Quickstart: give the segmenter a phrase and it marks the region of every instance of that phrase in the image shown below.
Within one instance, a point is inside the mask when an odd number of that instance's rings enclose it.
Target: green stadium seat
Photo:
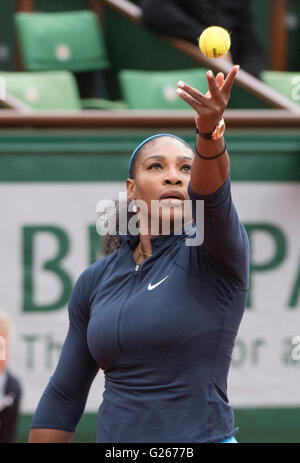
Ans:
[[[81,110],[81,103],[76,81],[71,72],[65,71],[49,71],[47,72],[0,72],[0,76],[5,79],[7,92],[33,109],[38,110]]]
[[[191,109],[189,105],[176,95],[177,81],[182,80],[203,93],[207,93],[206,69],[184,69],[186,70],[166,71],[152,71],[130,70],[123,70],[119,72],[119,80],[123,98],[130,109],[162,109],[185,110]]]
[[[5,78],[6,89],[7,93],[13,96],[35,110],[75,110],[87,109],[110,110],[119,110],[126,109],[127,105],[122,101],[113,101],[96,98],[94,99],[81,100],[78,89],[76,80],[72,73],[68,71],[45,71],[43,72],[0,72],[0,78]]]
[[[25,70],[32,71],[67,70],[78,72],[106,69],[110,65],[107,55],[104,40],[96,14],[88,10],[82,10],[80,11],[45,13],[15,13],[14,18],[20,45]]]
[[[300,72],[291,72],[269,71],[263,71],[260,75],[262,82],[269,86],[274,90],[290,99],[296,103],[300,104]]]

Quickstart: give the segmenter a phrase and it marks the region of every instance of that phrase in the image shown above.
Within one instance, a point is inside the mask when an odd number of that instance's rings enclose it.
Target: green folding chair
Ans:
[[[298,104],[300,104],[300,72],[291,72],[269,71],[263,71],[260,75],[261,80],[267,85],[281,94],[285,96],[293,101]]]
[[[110,65],[102,32],[96,14],[89,10],[79,10],[79,11],[47,13],[15,13],[14,18],[25,70],[30,71],[67,71],[78,72],[104,70]],[[98,98],[91,98],[80,101],[79,107],[83,109],[96,109],[119,110],[127,108],[126,104],[122,101],[114,101]]]
[[[0,72],[0,78],[5,79],[7,93],[10,94],[34,110],[72,110],[76,111],[81,109],[81,103],[76,81],[71,72],[67,71],[59,71],[55,72],[49,71],[32,73],[28,72]]]
[[[124,99],[130,109],[161,109],[188,110],[192,108],[180,98],[176,95],[177,81],[182,80],[203,93],[207,93],[206,69],[191,69],[190,70],[160,71],[121,70],[119,74],[119,80],[122,93]]]
[[[25,70],[31,71],[60,70],[68,70],[76,72],[106,69],[110,64],[108,59],[104,40],[96,14],[88,10],[83,10],[79,11],[47,13],[32,12],[34,13],[15,13],[14,19],[19,40]]]
[[[99,99],[85,100],[81,100],[78,89],[76,80],[71,72],[67,71],[45,71],[43,72],[0,72],[0,78],[4,79],[7,93],[13,96],[18,100],[25,103],[26,105],[35,110],[78,110],[90,108],[90,109],[117,110],[126,109],[127,105],[121,101],[110,101]]]

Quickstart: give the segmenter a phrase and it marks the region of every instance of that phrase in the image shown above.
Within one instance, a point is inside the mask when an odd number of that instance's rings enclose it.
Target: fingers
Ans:
[[[216,78],[216,82],[219,89],[221,89],[224,84],[224,79],[225,81],[224,74],[221,72],[217,74]]]
[[[200,110],[201,106],[208,107],[214,102],[221,107],[221,106],[225,104],[224,101],[229,99],[232,86],[235,78],[239,70],[239,66],[237,65],[231,69],[225,80],[224,74],[220,71],[215,78],[215,76],[211,70],[207,71],[206,76],[208,83],[209,92],[205,95],[182,81],[178,81],[176,93],[194,109],[198,112]]]
[[[239,66],[237,65],[233,67],[227,76],[225,80],[224,84],[222,88],[222,91],[229,95],[235,78],[239,70]]]
[[[207,77],[209,89],[210,93],[213,98],[218,99],[221,97],[221,94],[225,94],[228,100],[233,84],[234,80],[239,70],[239,66],[235,65],[231,70],[224,81],[224,74],[219,72],[215,78],[211,70],[207,72]]]
[[[182,81],[179,81],[177,85],[179,88],[180,89],[184,90],[187,93],[191,95],[194,99],[200,103],[204,103],[206,99],[204,95],[200,92]],[[176,92],[179,94],[181,93]]]
[[[197,112],[199,112],[201,105],[201,103],[200,102],[195,100],[191,95],[181,88],[177,88],[176,93]],[[184,84],[185,86],[187,85],[185,84]]]
[[[217,99],[221,98],[220,97],[219,89],[217,85],[216,80],[212,71],[210,69],[206,74],[207,79],[208,83],[209,92],[210,92],[212,98]]]
[[[224,77],[223,73],[219,73],[216,79],[215,78],[212,71],[210,69],[206,74],[208,82],[209,92],[211,96],[215,99],[220,99],[220,94],[219,90],[222,86],[224,82]],[[207,95],[204,95],[200,92],[194,88],[185,83],[186,82],[179,81],[177,86],[193,97],[193,99],[204,105],[207,103]],[[177,92],[180,97],[180,92]]]

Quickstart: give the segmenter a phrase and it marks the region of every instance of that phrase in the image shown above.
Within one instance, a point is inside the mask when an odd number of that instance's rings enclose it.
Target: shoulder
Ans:
[[[94,263],[90,265],[79,275],[78,280],[85,284],[92,285],[96,284],[103,275],[108,267],[115,259],[117,255],[118,251],[117,249],[116,251],[109,255],[101,258]]]
[[[81,272],[74,285],[72,294],[72,298],[80,298],[81,302],[89,303],[91,299],[93,293],[97,287],[99,283],[105,274],[106,270],[108,267],[116,257],[117,251],[108,256],[101,258],[93,264],[89,265],[86,269]]]
[[[80,273],[73,287],[73,288],[68,305],[69,319],[75,321],[73,320],[81,321],[85,326],[88,322],[90,314],[90,308],[93,298],[98,286],[102,279],[108,266],[114,257],[113,254],[102,258],[90,265]]]

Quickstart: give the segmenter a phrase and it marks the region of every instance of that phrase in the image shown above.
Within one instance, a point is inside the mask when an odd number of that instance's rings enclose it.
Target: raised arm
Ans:
[[[32,442],[70,442],[76,427],[83,413],[89,390],[93,380],[99,369],[98,365],[91,355],[87,343],[87,329],[89,317],[89,304],[90,282],[89,272],[85,271],[79,278],[73,290],[69,305],[69,328],[56,369],[47,386],[40,400],[32,421],[31,430],[28,441]]]
[[[200,92],[182,81],[178,82],[177,94],[192,107],[196,111],[195,122],[196,126],[200,132],[207,133],[212,132],[222,118],[230,97],[230,93],[234,80],[240,66],[233,66],[225,81],[223,73],[219,73],[215,78],[211,70],[206,73],[209,91],[204,95]],[[227,152],[215,159],[206,160],[199,156],[195,156],[191,172],[191,187],[194,192],[204,195],[210,194],[214,192],[224,184],[227,178],[229,170],[229,158]],[[204,156],[212,158],[218,154],[223,152],[225,145],[224,136],[216,140],[207,140],[197,135],[196,144],[197,151]]]
[[[232,202],[229,173],[229,157],[225,145],[225,141],[223,136],[216,140],[208,140],[197,134],[196,145],[196,154],[193,162],[189,187],[189,195],[192,200],[204,200],[204,245],[211,256],[216,260],[226,273],[232,277],[240,288],[247,289],[248,282],[249,246],[245,229],[239,220],[237,212]],[[221,119],[229,101],[230,93],[234,80],[239,68],[234,66],[225,80],[222,72],[215,77],[211,71],[207,72],[208,86],[209,90],[205,96],[195,89],[182,82],[178,84],[178,95],[196,110],[195,120],[196,126],[201,133],[208,133],[214,130]]]

